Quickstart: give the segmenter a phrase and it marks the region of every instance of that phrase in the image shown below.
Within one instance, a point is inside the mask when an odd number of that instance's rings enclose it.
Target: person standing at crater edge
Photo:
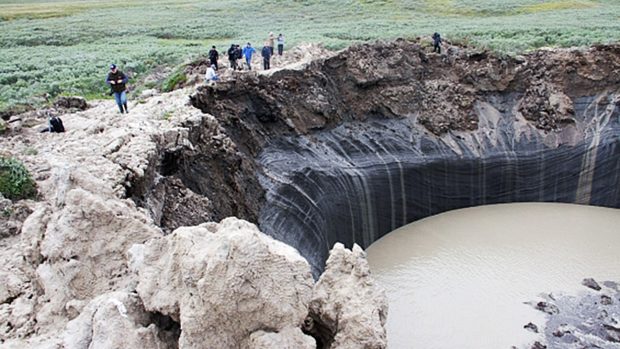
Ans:
[[[128,113],[127,101],[126,92],[126,84],[128,81],[128,77],[124,73],[117,69],[117,66],[114,64],[110,64],[110,71],[107,76],[106,83],[111,86],[112,92],[113,95],[121,113]]]
[[[219,54],[216,49],[216,46],[212,46],[212,48],[209,52],[208,54],[210,62],[211,65],[215,65],[215,70],[218,70],[218,62]]]
[[[251,70],[251,63],[252,55],[257,51],[252,47],[250,42],[249,41],[245,47],[244,47],[242,52],[247,64],[249,70]]]
[[[227,52],[229,61],[230,63],[230,68],[232,68],[234,70],[238,69],[237,68],[237,57],[236,46],[235,44],[231,44],[231,46],[228,50]]]
[[[268,47],[269,45],[271,55],[273,55],[274,51],[274,49],[275,37],[273,32],[270,32],[268,38]]]
[[[270,69],[270,59],[272,54],[272,50],[273,48],[268,46],[268,42],[265,42],[265,44],[263,48],[262,49],[261,54],[263,58],[264,68],[264,70],[266,70]]]
[[[439,33],[435,32],[432,36],[434,48],[433,47],[433,52],[438,52],[440,55],[441,53],[441,46],[442,40]]]
[[[280,33],[277,38],[278,48],[278,55],[282,57],[284,45],[284,38],[283,34]]]

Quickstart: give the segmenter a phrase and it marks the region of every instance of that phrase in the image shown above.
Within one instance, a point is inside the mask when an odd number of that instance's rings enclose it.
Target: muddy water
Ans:
[[[580,281],[588,276],[600,281],[609,280],[620,281],[620,210],[565,204],[506,204],[478,207],[453,211],[422,220],[401,228],[380,239],[367,249],[369,262],[374,276],[386,290],[389,298],[388,334],[389,348],[472,348],[476,349],[522,347],[540,338],[538,334],[526,330],[522,327],[530,321],[539,326],[544,324],[544,315],[523,302],[537,300],[543,292],[578,294],[585,291]]]

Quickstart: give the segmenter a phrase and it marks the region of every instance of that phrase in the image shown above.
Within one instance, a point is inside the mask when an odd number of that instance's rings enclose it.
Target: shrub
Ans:
[[[17,200],[29,198],[34,198],[36,194],[36,185],[28,171],[23,164],[14,158],[0,157],[0,193],[5,197],[12,200]]]
[[[163,81],[161,90],[164,92],[168,92],[172,91],[177,88],[183,86],[181,85],[187,81],[187,77],[183,67],[179,67],[169,76]]]

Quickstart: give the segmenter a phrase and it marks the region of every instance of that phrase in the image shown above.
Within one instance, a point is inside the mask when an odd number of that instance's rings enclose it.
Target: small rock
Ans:
[[[531,322],[527,323],[529,324],[524,325],[524,328],[532,332],[537,333],[538,333],[538,327],[534,324]]]
[[[603,324],[603,326],[606,332],[608,341],[616,343],[620,343],[620,328],[605,324]]]
[[[587,279],[583,279],[582,284],[583,285],[594,290],[599,291],[601,290],[601,288],[599,284],[592,278],[585,278]]]
[[[612,298],[606,295],[602,295],[601,298],[601,304],[606,305],[611,305],[613,303]]]
[[[548,303],[544,301],[542,301],[537,303],[535,308],[546,313],[551,315],[556,314],[560,312],[558,307],[553,304]]]
[[[547,347],[547,346],[537,341],[532,345],[531,349],[546,349]]]
[[[72,109],[85,110],[89,108],[88,104],[84,98],[79,96],[69,96],[67,97],[60,97],[56,100],[54,104],[56,108]]]

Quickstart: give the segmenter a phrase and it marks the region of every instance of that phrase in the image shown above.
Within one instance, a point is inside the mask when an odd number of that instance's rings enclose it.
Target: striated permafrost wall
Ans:
[[[260,181],[266,192],[266,201],[260,213],[259,222],[262,231],[297,248],[312,265],[315,276],[322,270],[330,248],[337,241],[349,246],[356,242],[365,247],[392,230],[419,219],[450,210],[479,205],[515,202],[555,202],[584,204],[618,208],[620,204],[620,100],[616,91],[574,99],[575,122],[566,125],[559,131],[543,131],[522,118],[515,101],[521,99],[520,95],[496,95],[477,102],[474,109],[479,121],[478,129],[473,131],[452,131],[439,136],[432,134],[417,122],[415,114],[407,118],[393,119],[376,118],[365,121],[346,122],[333,129],[315,132],[309,135],[283,136],[271,142],[256,158],[263,168]]]

